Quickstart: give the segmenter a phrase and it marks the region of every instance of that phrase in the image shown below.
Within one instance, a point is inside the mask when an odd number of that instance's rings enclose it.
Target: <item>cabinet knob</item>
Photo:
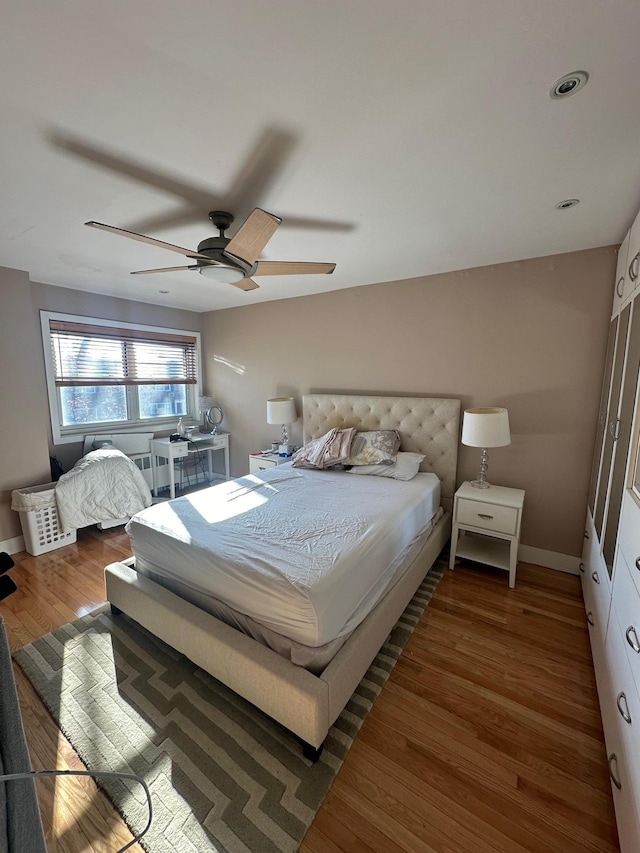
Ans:
[[[488,520],[492,520],[494,517],[493,515],[482,513],[477,513],[478,517]]]
[[[585,540],[589,540],[590,539],[590,535],[589,535],[588,531],[585,531],[583,535]]]
[[[625,635],[627,641],[630,646],[636,653],[640,653],[640,643],[634,626],[632,625],[627,628]]]
[[[640,555],[635,561],[635,565],[636,569],[640,571]]]
[[[581,562],[579,565],[579,569],[580,573],[584,574],[585,572],[585,568],[584,563]]]
[[[616,704],[619,712],[627,724],[631,724],[632,722],[628,707],[628,703],[626,695],[622,690],[618,695],[616,699]],[[622,703],[624,703],[624,708],[622,707]]]
[[[621,277],[618,281],[616,285],[616,291],[618,298],[622,298],[624,290],[624,277]]]
[[[592,611],[588,611],[586,615],[587,620],[589,624],[593,627],[595,624]]]
[[[615,753],[611,753],[608,758],[609,770],[611,779],[613,783],[618,790],[621,790],[622,786],[621,782],[619,780],[615,774],[613,770],[613,763],[615,762],[617,771],[617,757]]]
[[[634,257],[629,265],[629,276],[632,281],[636,281],[638,277],[638,265],[640,262],[640,250]]]
[[[592,574],[592,578],[595,583],[599,585],[600,583],[599,577],[597,571],[594,571]]]

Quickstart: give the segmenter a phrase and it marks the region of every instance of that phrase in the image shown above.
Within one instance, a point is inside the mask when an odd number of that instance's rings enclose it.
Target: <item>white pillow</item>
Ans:
[[[347,473],[387,477],[407,481],[413,479],[419,471],[420,464],[426,458],[422,454],[411,452],[398,452],[396,458],[396,463],[389,465],[366,465],[354,466]]]

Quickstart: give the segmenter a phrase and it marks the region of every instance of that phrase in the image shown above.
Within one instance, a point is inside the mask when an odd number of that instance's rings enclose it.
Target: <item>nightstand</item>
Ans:
[[[457,490],[454,499],[453,521],[450,552],[450,569],[454,568],[455,558],[464,558],[503,569],[509,572],[509,588],[515,587],[517,558],[523,506],[525,494],[523,490],[491,485],[488,489],[479,489],[466,482]]]
[[[291,456],[287,457],[281,457],[276,453],[271,453],[267,454],[249,454],[249,474],[254,473],[291,461]]]

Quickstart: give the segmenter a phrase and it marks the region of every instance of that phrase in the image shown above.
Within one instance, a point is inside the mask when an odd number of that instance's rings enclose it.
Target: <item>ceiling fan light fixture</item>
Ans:
[[[232,284],[237,282],[245,278],[245,274],[241,271],[233,267],[217,264],[203,265],[199,270],[200,274],[219,283]]]

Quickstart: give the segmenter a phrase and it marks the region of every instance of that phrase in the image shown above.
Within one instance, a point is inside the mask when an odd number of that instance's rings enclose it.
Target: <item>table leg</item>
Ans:
[[[510,547],[510,556],[509,579],[509,588],[514,588],[515,586],[518,544],[517,540],[511,540]]]
[[[156,456],[155,452],[151,452],[151,457],[152,484],[152,492],[153,496],[157,498],[158,494],[158,481],[156,467]]]
[[[227,445],[224,449],[224,454],[225,474],[225,478],[227,481],[230,480],[230,476],[229,453],[229,449]]]
[[[169,470],[169,475],[170,481],[169,485],[170,491],[170,497],[171,499],[175,498],[174,463],[173,456],[170,451],[168,460]]]
[[[454,567],[455,559],[459,530],[457,525],[453,525],[450,544],[450,554],[449,569],[453,571]]]

